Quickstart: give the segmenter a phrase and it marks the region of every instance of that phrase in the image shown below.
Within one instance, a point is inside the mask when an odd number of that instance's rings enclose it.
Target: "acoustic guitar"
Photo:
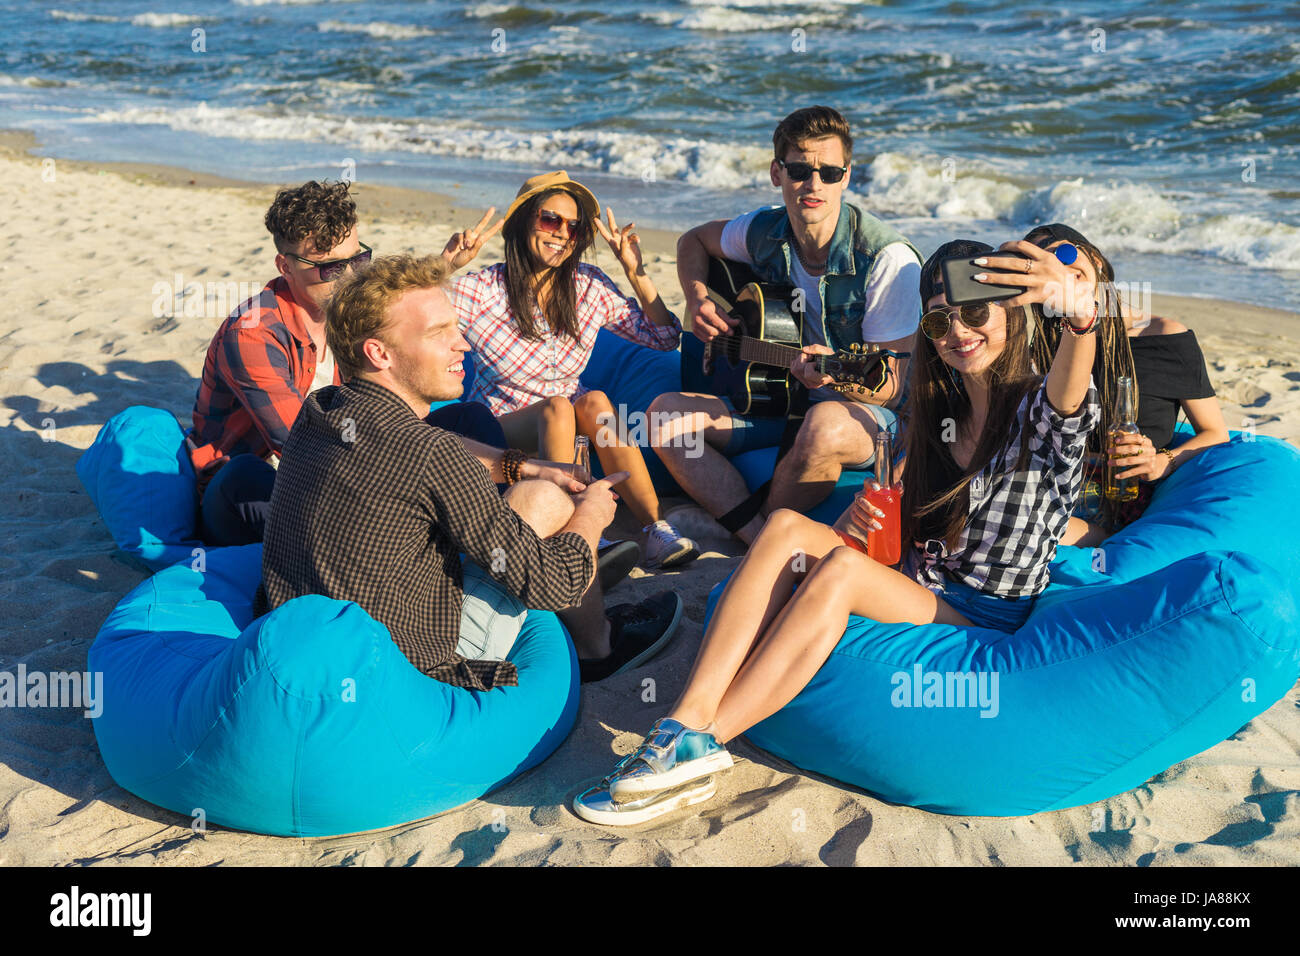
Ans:
[[[795,391],[804,387],[788,371],[800,356],[802,313],[794,307],[798,293],[794,287],[762,282],[742,263],[711,257],[707,283],[709,294],[723,311],[740,321],[735,333],[717,336],[705,345],[692,336],[682,338],[684,388],[730,398],[738,414],[765,417],[786,417],[790,413]],[[888,357],[906,357],[906,353],[897,353],[857,342],[847,350],[815,357],[814,368],[835,380],[830,388],[842,391],[856,386],[878,391],[888,377]],[[699,375],[686,367],[699,355]]]

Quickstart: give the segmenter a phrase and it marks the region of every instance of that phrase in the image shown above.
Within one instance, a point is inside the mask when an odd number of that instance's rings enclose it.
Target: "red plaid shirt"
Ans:
[[[579,264],[576,277],[579,340],[552,331],[538,309],[534,311],[541,337],[529,340],[521,336],[509,306],[503,262],[455,279],[450,290],[461,330],[476,353],[476,374],[470,399],[484,403],[498,416],[527,407],[554,395],[572,399],[590,390],[579,384],[579,376],[589,362],[599,330],[604,327],[633,342],[664,351],[678,348],[682,329],[675,315],[671,325],[659,326],[648,318],[634,298],[624,296],[608,276],[591,264]]]
[[[266,458],[279,452],[312,384],[317,362],[316,348],[307,329],[308,312],[295,301],[284,277],[276,277],[258,295],[241,304],[221,325],[209,345],[193,414],[194,429],[190,436],[191,458],[201,480],[208,478],[227,459],[246,452]],[[336,367],[334,384],[341,383]]]

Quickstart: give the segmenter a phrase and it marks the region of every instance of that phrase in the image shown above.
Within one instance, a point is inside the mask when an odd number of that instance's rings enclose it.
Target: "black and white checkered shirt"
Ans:
[[[968,519],[955,551],[949,553],[943,540],[932,539],[914,545],[906,567],[922,585],[938,590],[951,578],[984,592],[1007,598],[1033,597],[1048,585],[1050,565],[1080,489],[1088,435],[1101,416],[1096,391],[1090,380],[1088,395],[1075,415],[1064,419],[1049,405],[1045,383],[1022,399],[1008,444],[970,482]],[[1017,470],[1026,415],[1028,419],[1029,456],[1025,470]]]
[[[346,385],[322,388],[307,397],[284,446],[264,535],[263,580],[266,604],[272,609],[300,595],[315,594],[355,602],[388,628],[395,643],[419,670],[448,684],[477,689],[517,684],[517,669],[510,662],[468,661],[456,655],[463,593],[460,551],[530,608],[556,610],[578,604],[594,574],[594,557],[583,537],[568,531],[543,540],[503,501],[484,466],[467,452],[457,435],[428,425],[396,394],[373,382],[356,378]]]

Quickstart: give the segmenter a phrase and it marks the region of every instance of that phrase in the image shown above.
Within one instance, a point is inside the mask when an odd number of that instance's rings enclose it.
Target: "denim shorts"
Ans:
[[[1036,597],[1006,598],[978,590],[946,576],[945,588],[939,595],[949,606],[972,622],[976,627],[987,628],[1013,633],[1021,627],[1033,609]]]
[[[743,416],[737,413],[734,403],[728,397],[721,397],[731,417],[731,432],[722,453],[729,458],[754,449],[778,446],[785,428],[786,418]],[[863,403],[881,429],[887,429],[894,441],[895,459],[901,458],[902,444],[899,440],[899,416],[894,410],[881,406]],[[862,462],[843,465],[845,470],[864,471],[873,466],[875,461],[874,447],[871,455]]]
[[[527,613],[526,605],[507,592],[488,574],[474,563],[462,557],[464,595],[463,595],[459,642],[455,651],[462,657],[473,660],[505,660],[519,634]]]

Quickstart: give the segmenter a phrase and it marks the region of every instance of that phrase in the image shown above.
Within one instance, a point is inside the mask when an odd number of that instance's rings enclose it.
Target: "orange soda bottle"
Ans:
[[[898,563],[901,557],[901,485],[893,482],[893,457],[891,435],[886,431],[879,434],[876,441],[876,483],[881,487],[872,491],[869,481],[864,484],[864,492],[869,503],[884,513],[884,517],[879,519],[881,530],[873,530],[868,534],[867,552],[870,557],[883,564],[892,566]]]

